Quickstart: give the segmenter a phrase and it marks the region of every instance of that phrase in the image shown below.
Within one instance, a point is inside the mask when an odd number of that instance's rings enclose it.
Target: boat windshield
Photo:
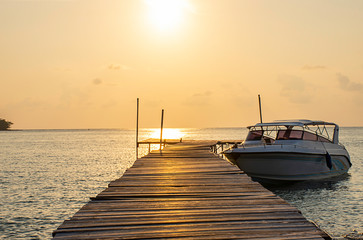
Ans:
[[[289,125],[283,126],[277,125],[279,126],[268,125],[270,126],[253,126],[249,127],[249,132],[247,136],[246,141],[262,140],[267,143],[275,142],[273,141],[278,140],[300,140],[315,141],[328,142],[332,142],[332,140],[329,136],[328,130],[330,130],[329,128],[317,126],[315,129],[311,127],[305,126],[293,126]]]
[[[279,130],[277,136],[276,140],[301,140],[303,137],[303,131],[299,130],[291,130],[287,129],[289,130]]]
[[[263,130],[254,130],[249,132],[247,138],[245,139],[249,141],[254,140],[261,140],[261,139],[263,135]]]

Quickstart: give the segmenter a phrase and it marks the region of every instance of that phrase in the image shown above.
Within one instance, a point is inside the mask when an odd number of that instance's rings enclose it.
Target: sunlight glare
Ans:
[[[184,15],[187,10],[191,10],[191,6],[188,0],[145,0],[149,8],[149,19],[153,26],[162,31],[167,31],[172,29],[181,24],[184,19]]]
[[[180,129],[174,128],[166,128],[164,129],[163,130],[163,139],[179,139],[183,137],[184,135],[181,131]],[[155,138],[159,139],[160,137],[160,129],[153,129],[153,134],[152,132],[151,138]]]

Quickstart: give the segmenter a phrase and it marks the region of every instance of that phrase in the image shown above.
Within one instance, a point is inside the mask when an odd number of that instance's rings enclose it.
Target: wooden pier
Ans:
[[[110,183],[108,188],[99,194],[77,212],[70,220],[66,220],[53,234],[54,239],[164,239],[171,238],[194,239],[331,239],[328,235],[304,218],[298,210],[257,183],[250,180],[248,176],[235,167],[211,152],[211,146],[217,142],[189,141],[173,145],[169,145],[161,152],[156,150],[137,160],[131,168],[127,170],[121,178]]]

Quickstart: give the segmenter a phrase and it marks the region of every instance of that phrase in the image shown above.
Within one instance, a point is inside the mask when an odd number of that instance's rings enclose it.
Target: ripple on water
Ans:
[[[354,231],[344,236],[346,239],[357,240],[363,240],[363,233],[358,232],[357,230],[352,230]]]

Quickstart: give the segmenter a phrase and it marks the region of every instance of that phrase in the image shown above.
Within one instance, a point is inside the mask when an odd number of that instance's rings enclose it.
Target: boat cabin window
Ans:
[[[263,130],[253,130],[255,131],[251,131],[249,132],[247,137],[246,140],[261,140],[261,139],[263,135]]]
[[[289,130],[280,130],[278,131],[276,140],[303,140],[316,141],[327,142],[331,142],[330,140],[324,137],[320,136],[317,135],[313,133],[300,130],[291,130],[287,129]]]
[[[303,135],[303,131],[299,130],[279,130],[277,136],[276,140],[301,140]]]
[[[332,142],[326,138],[322,137],[323,136],[318,136],[318,141],[325,142]]]
[[[308,132],[304,132],[303,139],[303,140],[316,141],[317,141],[317,135],[313,133]]]

